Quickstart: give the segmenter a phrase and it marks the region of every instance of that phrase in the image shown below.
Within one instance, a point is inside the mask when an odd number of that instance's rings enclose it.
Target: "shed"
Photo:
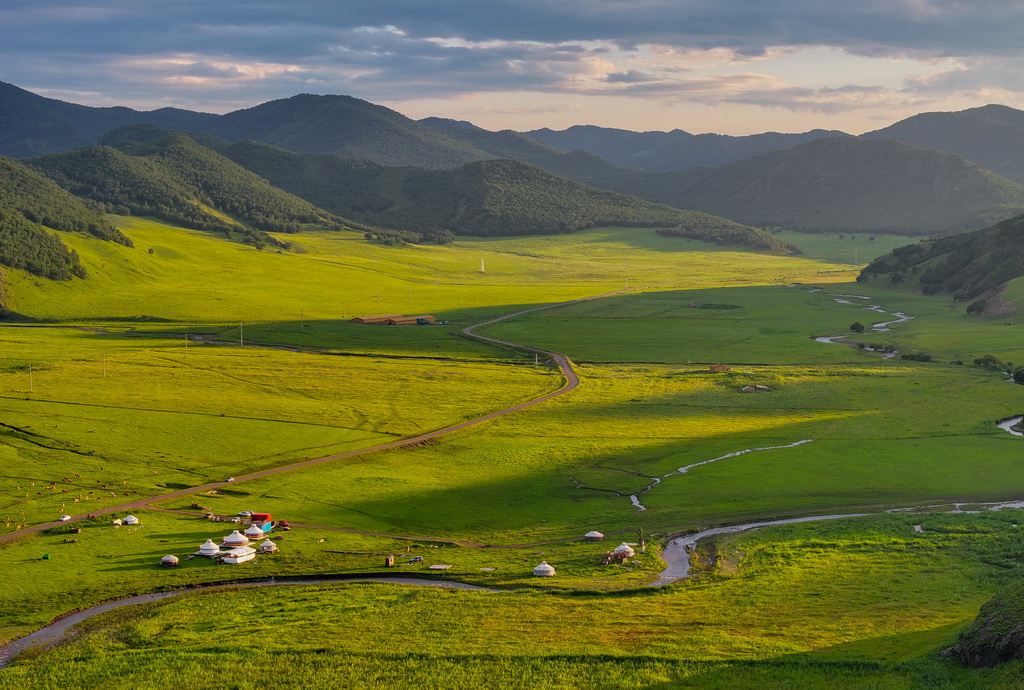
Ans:
[[[386,319],[383,323],[390,325],[429,325],[435,323],[435,317],[431,315],[420,315],[418,316],[398,316]]]
[[[265,522],[272,521],[272,513],[263,513],[253,512],[248,516],[252,522]]]
[[[237,530],[235,530],[230,534],[222,539],[222,545],[229,547],[247,546],[249,543],[249,539]]]
[[[536,577],[551,577],[555,576],[556,572],[554,567],[542,560],[542,563],[535,567],[532,574]]]
[[[601,533],[595,530],[589,532],[584,535],[584,540],[590,542],[596,542],[604,540],[604,534]]]
[[[211,540],[209,539],[201,545],[199,549],[199,553],[201,556],[212,557],[220,554],[220,547]]]
[[[139,520],[136,516],[132,515],[128,515],[122,520],[122,524],[127,525],[135,525],[139,524]]]
[[[179,558],[174,555],[165,555],[161,560],[160,564],[164,567],[175,567],[179,565]]]
[[[400,318],[404,315],[398,314],[384,314],[380,315],[360,316],[352,319],[351,321],[355,323],[383,323],[391,318]]]

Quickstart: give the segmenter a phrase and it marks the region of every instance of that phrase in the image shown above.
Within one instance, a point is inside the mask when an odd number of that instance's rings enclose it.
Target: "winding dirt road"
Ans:
[[[463,422],[414,436],[366,448],[304,461],[234,477],[235,484],[333,461],[366,455],[377,452],[413,446],[437,438],[479,425],[506,415],[523,410],[572,391],[579,385],[579,379],[570,360],[562,354],[477,334],[474,330],[528,313],[560,307],[600,298],[620,292],[615,291],[564,302],[521,310],[464,328],[461,332],[463,336],[490,344],[549,357],[559,368],[564,378],[562,385],[555,391],[519,404]],[[55,521],[36,525],[0,535],[0,544],[13,541],[27,535],[94,516],[148,508],[155,502],[184,497],[224,487],[226,482],[218,481],[94,510],[88,513],[74,516],[68,521]]]

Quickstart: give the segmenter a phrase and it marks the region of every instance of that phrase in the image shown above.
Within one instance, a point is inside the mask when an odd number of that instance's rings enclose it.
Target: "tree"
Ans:
[[[858,321],[850,325],[850,330],[859,333],[864,331],[865,327]]]
[[[1013,374],[1013,378],[1016,383],[1020,384],[1024,384],[1024,365],[1014,370]]]

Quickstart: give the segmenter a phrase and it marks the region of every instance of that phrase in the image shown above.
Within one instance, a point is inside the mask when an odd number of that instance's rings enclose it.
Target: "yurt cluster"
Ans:
[[[271,554],[278,551],[278,545],[267,537],[275,525],[269,513],[253,513],[250,517],[250,524],[244,531],[234,530],[217,544],[213,539],[209,539],[200,546],[199,550],[188,556],[189,559],[199,556],[212,559],[219,564],[239,564],[254,560],[257,554]],[[167,555],[160,560],[163,567],[174,567],[179,565],[179,558],[173,555]]]
[[[627,563],[629,559],[634,557],[636,552],[629,543],[623,542],[618,546],[604,554],[600,561],[601,565],[622,564]],[[554,577],[556,574],[556,569],[545,561],[542,561],[539,565],[534,568],[533,573],[534,577]],[[605,535],[595,530],[591,531],[584,535],[584,541],[589,542],[600,542],[604,540]]]

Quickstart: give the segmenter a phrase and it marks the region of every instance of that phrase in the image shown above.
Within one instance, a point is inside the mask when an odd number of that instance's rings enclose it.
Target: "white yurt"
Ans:
[[[219,555],[221,548],[210,539],[209,539],[200,546],[199,552],[201,556],[213,557]]]
[[[253,524],[245,530],[244,534],[248,539],[252,540],[256,540],[261,538],[265,535],[263,531],[258,525]]]
[[[554,567],[544,561],[533,569],[533,573],[535,577],[551,577],[555,576],[556,572]]]
[[[604,534],[601,533],[595,530],[592,530],[584,535],[584,540],[590,542],[604,541]]]
[[[139,520],[136,516],[132,515],[128,515],[121,521],[125,525],[135,525],[139,524]]]
[[[222,544],[225,546],[232,547],[245,546],[249,544],[249,539],[237,530],[235,530],[230,534],[222,539]]]
[[[174,555],[165,555],[161,560],[161,566],[166,567],[175,567],[179,565],[179,558]]]
[[[259,548],[260,553],[274,553],[278,551],[278,547],[277,544],[269,539],[268,539],[262,543]]]
[[[616,554],[623,558],[630,558],[634,556],[635,552],[633,548],[626,543],[624,542],[621,544],[612,551],[613,554]]]

